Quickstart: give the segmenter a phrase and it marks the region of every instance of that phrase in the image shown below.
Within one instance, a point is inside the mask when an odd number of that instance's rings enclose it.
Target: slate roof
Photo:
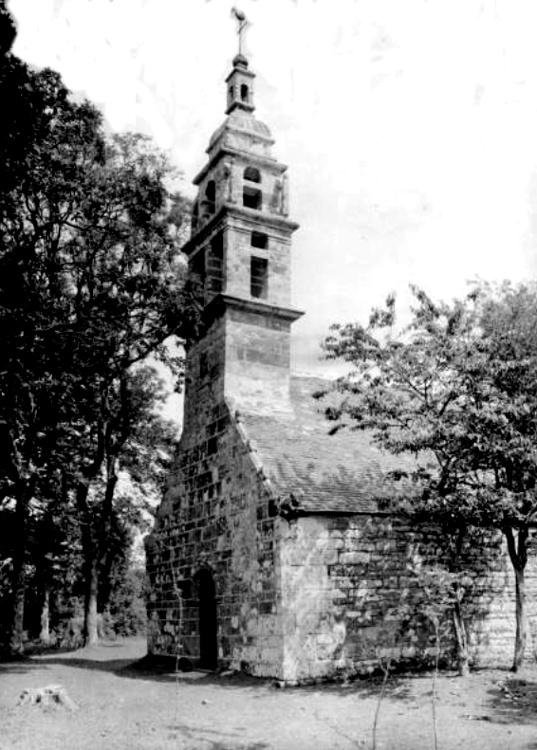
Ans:
[[[313,399],[311,394],[328,384],[320,379],[293,377],[291,388],[292,414],[275,415],[240,413],[240,422],[258,463],[276,494],[284,498],[292,495],[298,502],[297,511],[307,513],[368,513],[382,511],[382,501],[393,495],[395,489],[392,481],[386,482],[386,474],[395,469],[416,468],[410,459],[396,458],[376,447],[367,432],[344,429],[332,435],[328,433],[333,425],[327,421],[321,411],[321,404]]]

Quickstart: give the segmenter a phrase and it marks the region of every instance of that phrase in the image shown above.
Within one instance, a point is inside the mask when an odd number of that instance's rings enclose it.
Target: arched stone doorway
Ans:
[[[194,578],[197,585],[198,595],[199,629],[199,667],[205,669],[215,669],[217,665],[217,619],[216,596],[215,586],[213,576],[209,570],[203,569],[198,572]]]

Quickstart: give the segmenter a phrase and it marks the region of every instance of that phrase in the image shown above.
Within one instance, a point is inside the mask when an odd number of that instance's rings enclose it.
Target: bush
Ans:
[[[145,579],[145,571],[141,568],[131,568],[126,571],[123,579],[113,590],[109,608],[107,614],[107,629],[116,636],[128,636],[145,634],[146,630]]]

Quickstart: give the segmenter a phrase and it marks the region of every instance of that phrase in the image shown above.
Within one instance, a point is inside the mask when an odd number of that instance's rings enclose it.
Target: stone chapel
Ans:
[[[270,129],[255,117],[254,75],[244,54],[236,55],[226,82],[226,118],[210,138],[206,164],[194,179],[198,192],[193,211],[191,237],[184,247],[190,271],[203,281],[204,317],[202,333],[187,345],[183,430],[173,470],[151,534],[146,543],[148,579],[148,644],[150,654],[186,659],[199,668],[227,667],[293,684],[372,670],[384,655],[411,660],[432,646],[427,628],[401,628],[400,601],[412,601],[415,582],[410,566],[423,557],[435,558],[434,537],[383,509],[391,488],[382,478],[394,460],[378,450],[362,432],[328,434],[328,426],[311,395],[320,386],[314,379],[294,377],[290,370],[290,328],[302,313],[293,307],[290,296],[292,237],[298,227],[290,215],[287,167],[274,156]],[[509,659],[514,644],[514,588],[509,561],[500,553],[501,539],[497,539],[492,583],[489,563],[473,560],[472,574],[488,584],[477,588],[479,608],[469,637],[475,660]]]

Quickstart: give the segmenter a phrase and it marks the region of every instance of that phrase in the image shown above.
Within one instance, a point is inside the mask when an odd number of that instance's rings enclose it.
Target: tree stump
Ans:
[[[39,705],[45,708],[52,705],[59,705],[71,710],[76,710],[78,707],[68,695],[65,689],[62,685],[49,685],[44,687],[34,688],[26,688],[21,694],[17,705]]]

